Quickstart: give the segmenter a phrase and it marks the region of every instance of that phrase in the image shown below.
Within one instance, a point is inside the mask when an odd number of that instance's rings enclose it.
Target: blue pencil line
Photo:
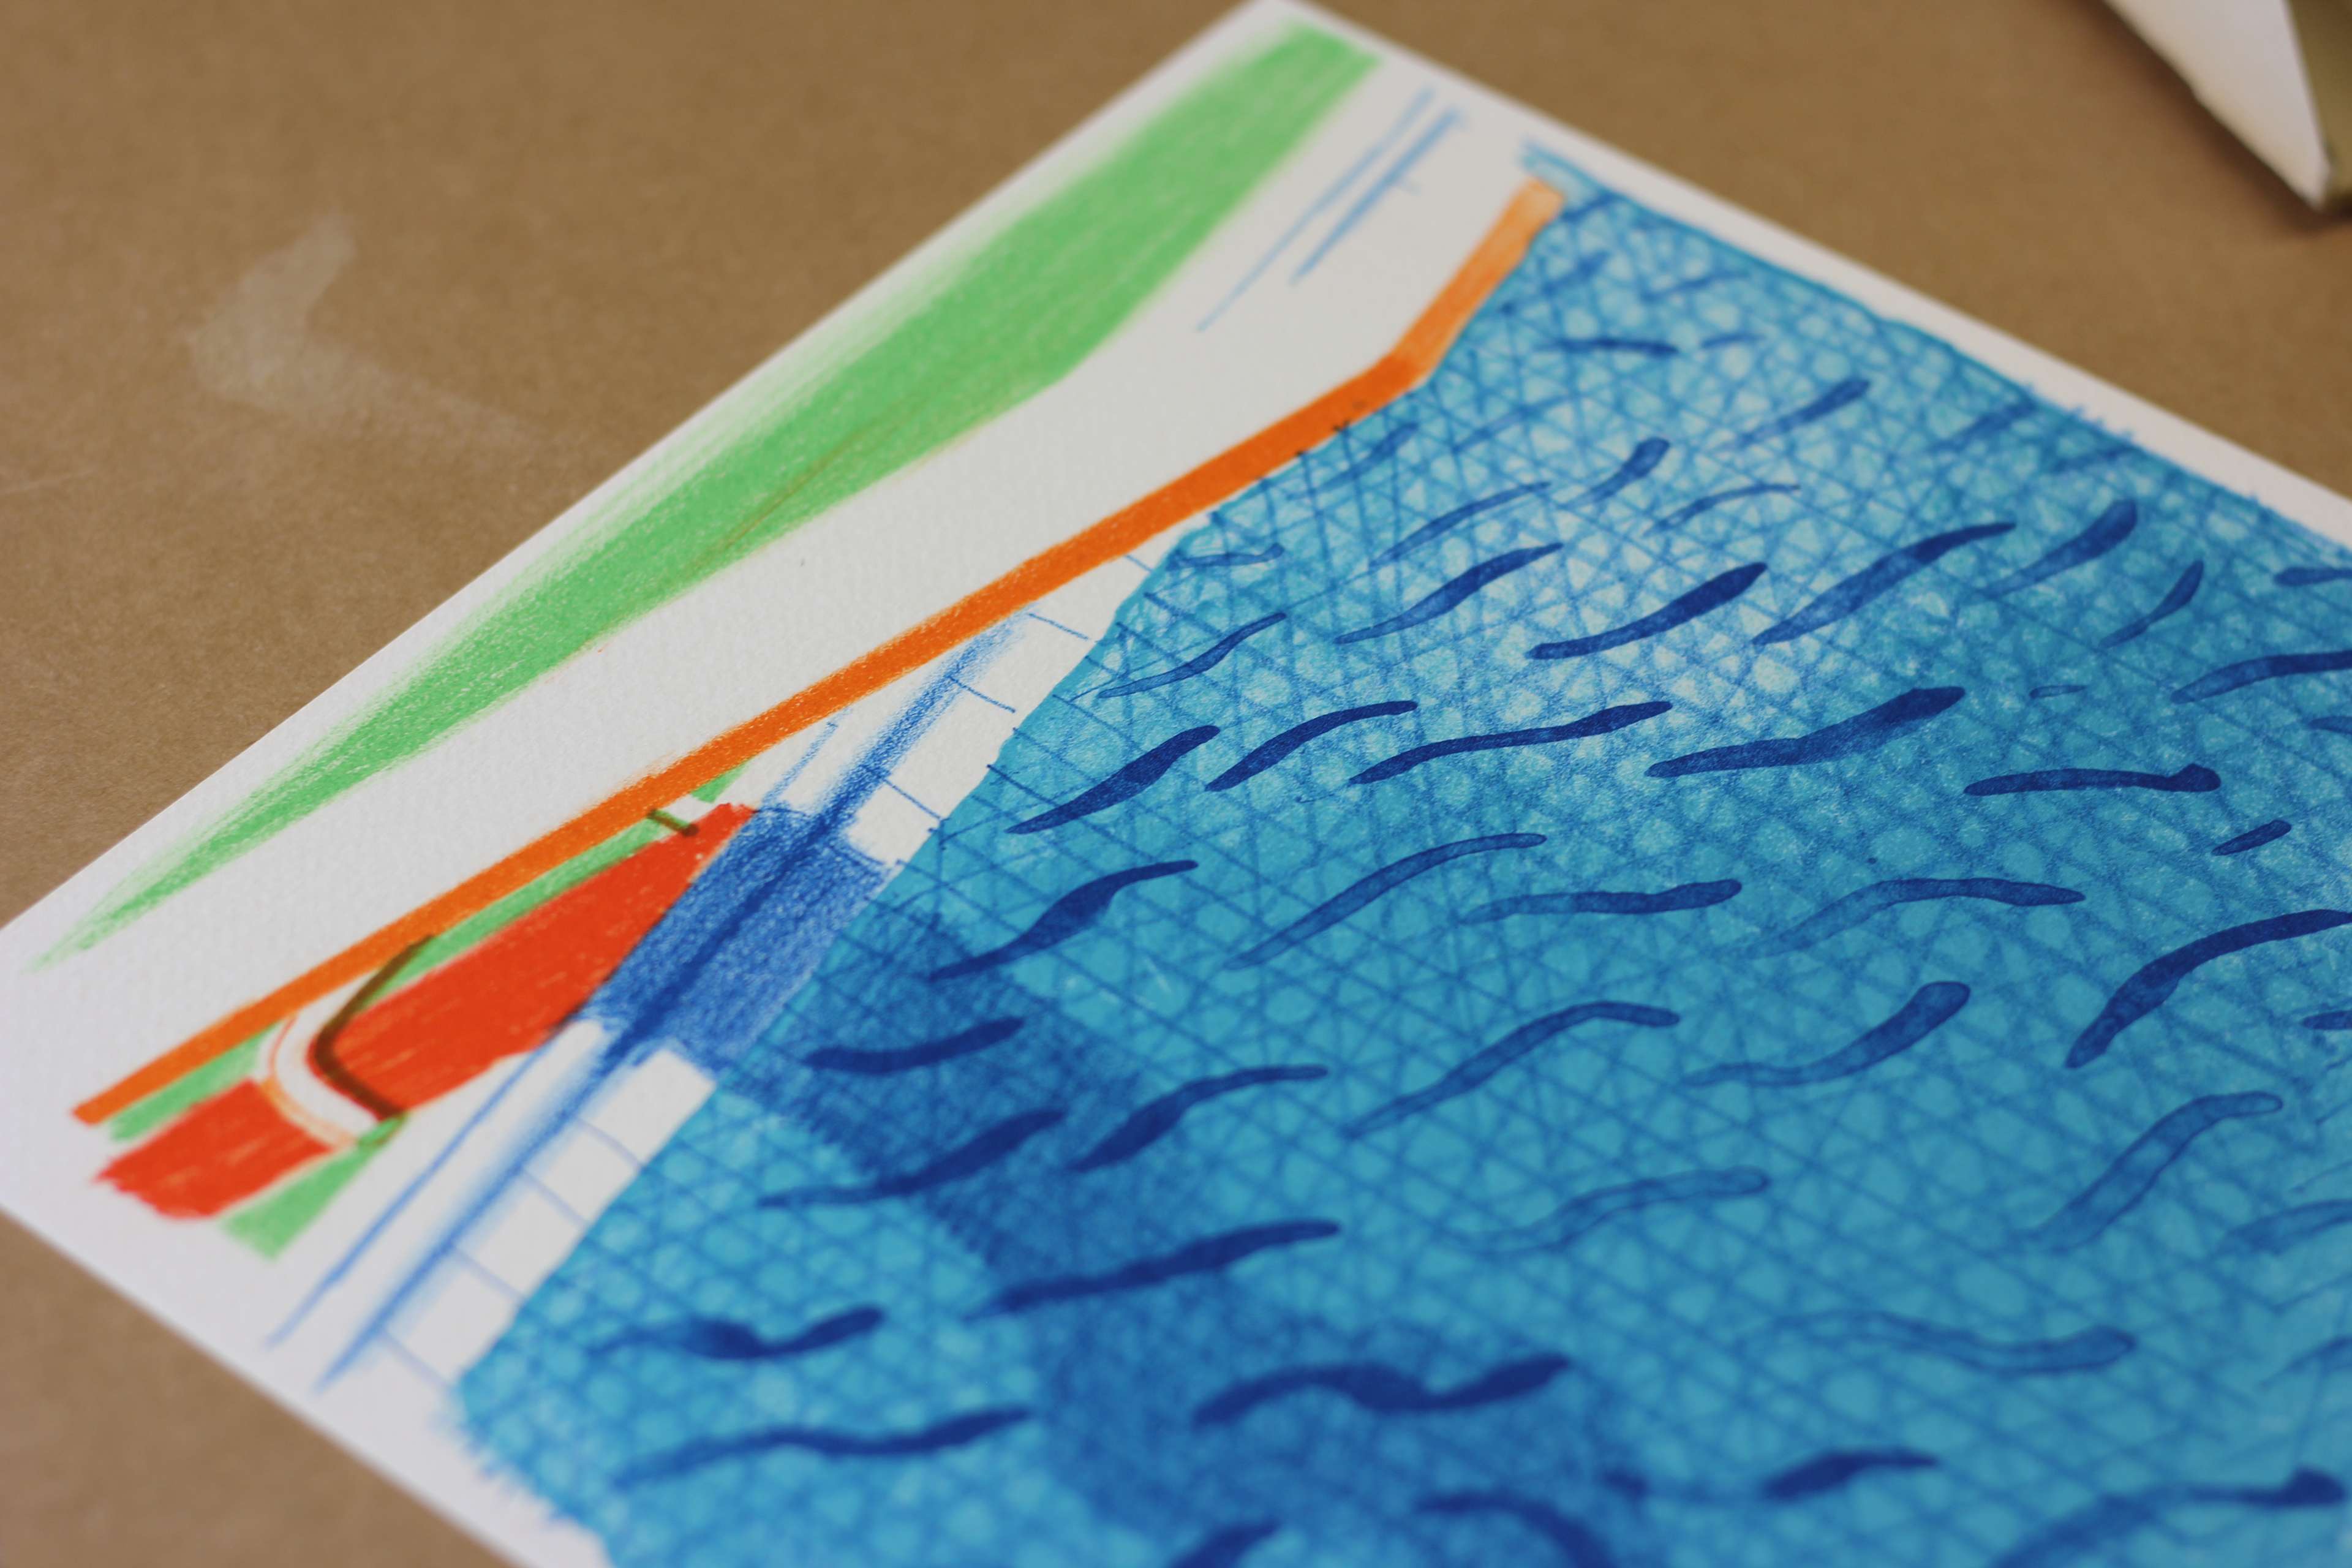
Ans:
[[[537,1112],[531,1124],[498,1162],[385,1300],[321,1374],[315,1386],[323,1389],[341,1378],[373,1342],[394,1342],[384,1331],[443,1258],[450,1255],[489,1206],[566,1125],[596,1131],[578,1117],[591,1093],[640,1054],[633,1031],[624,1028],[603,1045],[595,1059],[574,1069],[579,1076]],[[966,645],[938,677],[913,700],[838,782],[816,820],[819,836],[830,837],[882,784],[906,795],[887,775],[912,742],[925,732],[946,702],[949,688],[963,688],[962,677],[984,669],[1009,638],[1006,628],[999,626]],[[352,1269],[403,1210],[528,1073],[520,1070],[508,1077],[393,1204],[351,1247],[273,1336],[281,1342]]]
[[[961,689],[989,705],[1009,713],[1018,712],[1013,707],[987,695],[950,674],[948,679]]]
[[[1460,123],[1459,115],[1449,109],[1370,186],[1305,259],[1291,278],[1293,285],[1309,274],[1325,256],[1332,250],[1391,188],[1400,184],[1414,164],[1426,155],[1443,136]]]
[[[1395,141],[1419,114],[1433,94],[1433,89],[1424,87],[1387,131],[1334,182],[1323,191],[1247,270],[1226,296],[1196,325],[1196,331],[1204,331],[1249,289],[1301,233],[1352,184]]]
[[[320,1302],[347,1278],[360,1258],[398,1218],[411,1202],[449,1162],[471,1133],[496,1110],[506,1096],[525,1075],[518,1071],[500,1084],[416,1176],[376,1216],[264,1342],[274,1348],[298,1329]],[[351,1359],[365,1342],[366,1335],[346,1352],[343,1360]],[[333,1376],[342,1363],[339,1362],[319,1386]]]
[[[935,821],[943,821],[944,817],[938,812],[913,795],[892,778],[886,776],[880,782],[882,785],[913,805]]]

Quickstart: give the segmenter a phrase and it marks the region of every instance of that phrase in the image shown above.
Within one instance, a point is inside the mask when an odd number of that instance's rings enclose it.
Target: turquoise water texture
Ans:
[[[474,1436],[627,1563],[1128,1565],[2308,1563],[2335,1560],[2352,1436],[2352,1133],[2338,1121],[2352,993],[2352,553],[2033,395],[1935,339],[1558,169],[1571,199],[1424,386],[1224,505],[1160,564],[922,850],[808,967],[730,961],[726,1039],[683,1042],[728,1070],[716,1095],[606,1215],[460,1387]]]

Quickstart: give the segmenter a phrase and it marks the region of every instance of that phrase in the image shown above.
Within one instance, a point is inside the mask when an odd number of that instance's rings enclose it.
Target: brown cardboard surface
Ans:
[[[422,0],[401,5],[21,0],[0,10],[0,794],[16,806],[0,864],[0,916],[23,909],[424,613],[1214,16],[1219,0],[1004,0],[990,5],[726,0],[693,5]],[[1337,7],[1395,38],[2341,490],[2352,481],[2352,228],[2310,216],[2096,0],[1988,0],[1931,7],[1858,0],[1339,0]],[[481,1551],[21,1231],[0,1223],[0,1564],[473,1563]]]
[[[2352,157],[2347,157],[2347,147],[2352,147],[2352,0],[2292,0],[2291,13],[2329,166],[2327,201],[2340,208],[2352,195]]]

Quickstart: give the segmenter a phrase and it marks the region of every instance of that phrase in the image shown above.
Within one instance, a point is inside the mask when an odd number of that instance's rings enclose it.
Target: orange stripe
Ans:
[[[1138,501],[1043,552],[941,612],[505,858],[450,890],[268,994],[230,1014],[75,1108],[78,1118],[95,1124],[222,1054],[319,994],[374,970],[413,942],[430,937],[614,835],[645,816],[934,659],[1077,578],[1233,495],[1418,385],[1432,373],[1482,301],[1518,262],[1537,233],[1561,206],[1558,192],[1532,179],[1522,185],[1472,255],[1390,352],[1370,368]]]

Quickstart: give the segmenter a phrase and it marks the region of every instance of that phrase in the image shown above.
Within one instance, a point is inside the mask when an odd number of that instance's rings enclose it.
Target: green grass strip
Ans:
[[[107,1133],[117,1142],[132,1142],[173,1120],[199,1102],[228,1088],[252,1072],[263,1042],[277,1025],[272,1025],[215,1059],[194,1069],[125,1108],[107,1123]]]
[[[861,348],[795,381],[777,376],[754,385],[710,445],[691,447],[690,466],[618,490],[578,534],[523,574],[423,661],[404,681],[224,816],[121,883],[49,956],[89,946],[374,774],[413,757],[614,631],[883,479],[1006,412],[1066,375],[1124,324],[1301,142],[1373,63],[1364,51],[1308,26],[1296,25],[1203,77],[1086,169],[950,262],[873,329]]]
[[[235,1210],[222,1221],[224,1231],[267,1258],[276,1258],[326,1207],[388,1142],[403,1122],[396,1118],[379,1124],[351,1148]]]
[[[748,761],[724,772],[692,792],[692,797],[714,804],[723,791],[750,765]]]
[[[420,978],[522,916],[656,838],[667,836],[667,830],[647,822],[637,825],[547,873],[415,950],[392,983],[377,993],[376,1002]],[[128,1107],[107,1123],[107,1132],[116,1142],[136,1141],[250,1074],[269,1030],[263,1030],[216,1059],[194,1069]]]
[[[649,822],[637,825],[554,868],[419,946],[402,965],[399,973],[375,997],[376,1004],[542,904],[609,867],[654,839],[668,836],[668,830]]]

